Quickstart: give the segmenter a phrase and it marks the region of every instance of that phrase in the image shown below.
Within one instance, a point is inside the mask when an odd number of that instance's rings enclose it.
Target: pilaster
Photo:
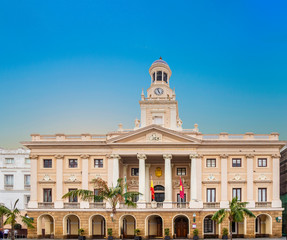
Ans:
[[[253,194],[254,188],[253,176],[254,156],[253,154],[248,154],[247,156],[246,154],[247,168],[247,200],[248,204],[247,207],[250,208],[255,208],[255,203]]]
[[[86,191],[89,187],[89,155],[81,155],[82,169],[82,189],[86,189]],[[80,208],[89,208],[89,203],[90,202],[81,200],[80,203]]]
[[[201,189],[201,181],[202,177],[201,164],[201,157],[203,157],[198,155],[198,154],[190,154],[189,157],[191,161],[191,165],[190,182],[190,208],[203,208],[203,203],[201,197],[201,192],[199,198],[199,191],[197,190]],[[199,187],[200,184],[200,189]],[[200,164],[199,162],[200,160]]]
[[[226,154],[222,154],[221,156],[220,154],[221,160],[221,195],[220,208],[228,208],[229,204],[228,198],[227,195],[228,190],[227,173],[227,165],[228,155]]]
[[[273,156],[272,154],[273,170],[273,190],[272,203],[272,207],[274,208],[278,208],[282,207],[282,204],[280,198],[280,155],[278,154],[274,154]]]
[[[55,155],[56,163],[56,200],[54,204],[54,208],[63,208],[64,206],[62,197],[63,195],[63,160],[64,156],[62,155]]]
[[[30,156],[31,162],[31,194],[31,198],[28,204],[28,208],[38,208],[38,201],[37,195],[38,191],[37,180],[38,171],[37,173],[38,159],[38,155],[32,155]]]

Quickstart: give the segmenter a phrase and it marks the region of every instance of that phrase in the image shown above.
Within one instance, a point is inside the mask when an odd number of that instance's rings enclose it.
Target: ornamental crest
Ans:
[[[152,133],[148,135],[147,136],[147,140],[151,142],[158,142],[162,141],[162,135],[155,132],[153,133]]]
[[[155,171],[155,175],[158,177],[161,177],[162,175],[162,169],[159,167],[157,167]]]
[[[214,175],[212,174],[210,174],[207,178],[207,180],[212,181],[214,181],[216,179]]]
[[[241,180],[241,176],[238,174],[236,174],[233,179],[234,180],[238,181]]]
[[[68,180],[68,181],[75,182],[77,180],[75,175],[71,175]]]
[[[45,174],[43,178],[44,181],[50,181],[51,179],[49,175]]]

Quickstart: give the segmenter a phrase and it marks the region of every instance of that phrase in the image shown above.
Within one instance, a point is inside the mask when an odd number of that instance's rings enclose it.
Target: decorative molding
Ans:
[[[146,160],[147,158],[145,154],[139,154],[138,152],[137,156],[138,160]]]
[[[30,155],[30,159],[38,159],[38,155]]]
[[[210,174],[209,175],[207,178],[208,181],[214,181],[217,179],[215,177],[212,173]]]
[[[196,153],[192,154],[190,154],[189,157],[191,160],[194,159],[198,158],[200,156]]]
[[[172,160],[170,159],[172,159],[172,154],[165,154],[163,155],[163,159],[167,160],[166,159]]]
[[[239,174],[235,174],[235,175],[232,179],[227,182],[230,183],[246,183],[247,181],[243,179],[242,178]]]
[[[221,154],[220,157],[224,159],[228,158],[228,154]]]
[[[63,159],[64,157],[64,155],[57,154],[56,156],[55,154],[55,158],[58,159]]]
[[[280,154],[272,154],[272,156],[271,154],[272,158],[280,158]]]
[[[209,180],[205,180],[201,182],[204,184],[219,184],[222,182],[219,180],[211,181]]]
[[[246,156],[245,154],[246,158],[254,158],[254,154],[246,154]]]
[[[129,185],[128,183],[128,187],[138,187],[139,185],[139,181],[135,179],[132,179],[128,181]]]
[[[81,159],[88,159],[90,156],[91,155],[85,154],[81,155],[80,154]]]
[[[190,185],[189,180],[187,180],[184,178],[182,178],[182,183],[185,189],[189,189],[190,187]],[[180,186],[180,182],[179,179],[177,180],[173,180],[172,183],[173,188],[178,188],[179,190]]]
[[[111,154],[107,157],[110,159],[121,159],[121,157],[117,154]]]
[[[43,178],[43,181],[51,181],[52,180],[48,174],[45,174]]]

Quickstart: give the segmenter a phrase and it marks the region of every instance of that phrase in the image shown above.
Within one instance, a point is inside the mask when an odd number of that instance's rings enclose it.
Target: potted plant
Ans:
[[[139,236],[140,230],[139,229],[135,229],[134,232],[134,236],[135,234],[134,240],[141,240],[142,238],[143,237]]]
[[[113,235],[113,231],[112,228],[108,228],[107,230],[108,236],[108,240],[113,240],[113,236],[111,235]]]
[[[199,239],[198,234],[198,229],[194,229],[193,232],[193,238],[194,240],[198,240]]]
[[[79,237],[78,235],[78,240],[85,240],[86,238],[87,237],[83,236],[84,232],[84,230],[85,229],[81,228],[79,230],[78,228],[78,233]]]
[[[165,228],[164,230],[165,238],[163,239],[167,240],[170,240],[170,232],[169,228]]]
[[[223,228],[222,231],[222,239],[228,239],[228,229],[227,228]]]

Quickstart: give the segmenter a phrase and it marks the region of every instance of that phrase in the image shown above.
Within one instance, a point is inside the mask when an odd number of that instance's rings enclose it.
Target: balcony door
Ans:
[[[158,202],[164,202],[165,198],[165,191],[164,193],[165,189],[164,186],[160,185],[156,185],[154,188],[155,194],[155,201]]]

